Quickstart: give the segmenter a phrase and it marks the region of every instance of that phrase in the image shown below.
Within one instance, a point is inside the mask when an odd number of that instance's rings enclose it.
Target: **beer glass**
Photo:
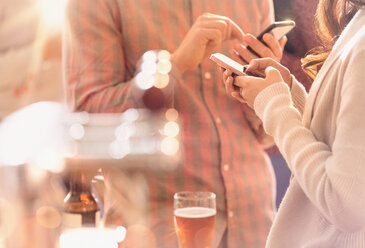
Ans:
[[[209,192],[180,192],[174,194],[174,215],[175,227],[179,242],[181,248],[211,248],[215,224],[216,208],[216,194]]]

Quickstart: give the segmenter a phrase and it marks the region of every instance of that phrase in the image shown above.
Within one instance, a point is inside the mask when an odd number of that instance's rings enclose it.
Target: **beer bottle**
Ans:
[[[91,189],[91,176],[87,173],[81,170],[76,170],[71,172],[69,183],[69,192],[66,196],[64,200],[64,212],[63,225],[64,229],[70,228],[87,227],[94,227],[98,225],[99,217],[100,213],[100,209],[98,201],[93,195]]]

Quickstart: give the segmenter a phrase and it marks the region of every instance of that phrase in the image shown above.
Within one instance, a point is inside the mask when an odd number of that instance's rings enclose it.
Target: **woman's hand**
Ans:
[[[234,79],[232,76],[232,72],[228,69],[223,72],[223,80],[225,87],[226,92],[241,103],[245,103],[245,101],[240,94],[240,89],[236,89],[239,88],[232,83],[234,83]]]
[[[240,89],[240,94],[243,100],[252,108],[253,108],[255,99],[258,94],[264,89],[269,86],[276,83],[283,82],[283,79],[280,73],[280,71],[271,66],[268,66],[265,70],[265,78],[256,77],[252,76],[239,76],[235,78],[234,84],[242,89]]]
[[[267,67],[270,66],[278,70],[280,73],[285,83],[291,88],[292,81],[292,77],[290,71],[285,67],[278,62],[270,58],[264,58],[260,59],[255,59],[250,62],[245,73],[264,76],[264,72]]]
[[[273,35],[267,32],[263,37],[263,42],[257,40],[257,38],[250,34],[245,34],[242,41],[236,43],[234,48],[231,52],[231,57],[238,62],[246,64],[250,63],[251,60],[259,58],[271,58],[276,61],[280,62],[283,54],[284,47],[287,41],[287,37],[285,36],[279,41],[275,39]]]
[[[230,70],[225,70],[223,73],[223,81],[225,86],[226,92],[237,100],[242,103],[246,103],[248,99],[244,98],[244,90],[240,83],[240,82],[244,82],[248,80],[256,80],[261,82],[262,80],[271,80],[266,73],[266,68],[271,67],[279,72],[280,77],[277,78],[276,82],[285,82],[291,89],[292,77],[290,71],[279,63],[272,59],[265,58],[263,59],[255,59],[251,61],[246,70],[246,76],[240,76],[233,78]],[[261,87],[265,84],[261,83]],[[238,86],[241,89],[237,89]],[[256,97],[258,93],[254,96]]]

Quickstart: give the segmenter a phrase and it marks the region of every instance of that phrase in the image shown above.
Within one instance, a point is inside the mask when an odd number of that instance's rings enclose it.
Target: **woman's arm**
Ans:
[[[303,126],[301,114],[293,105],[288,86],[282,83],[273,84],[264,89],[255,99],[254,107],[256,112],[263,121],[265,130],[274,137],[276,143],[286,160],[293,174],[307,196],[329,222],[339,228],[348,232],[362,231],[365,226],[365,213],[364,209],[365,203],[365,168],[364,164],[365,158],[365,97],[365,86],[363,78],[363,69],[365,65],[365,48],[361,51],[357,51],[355,56],[348,62],[346,72],[343,78],[343,88],[341,96],[341,106],[337,115],[336,126],[330,131],[335,133],[335,139],[332,147],[317,139],[312,131]],[[326,113],[321,113],[325,122]]]

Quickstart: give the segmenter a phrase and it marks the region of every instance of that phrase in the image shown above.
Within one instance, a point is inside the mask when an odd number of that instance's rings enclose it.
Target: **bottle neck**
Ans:
[[[69,184],[70,186],[70,192],[81,192],[86,193],[90,192],[91,194],[91,176],[86,172],[82,170],[76,170],[72,172],[71,172]]]

